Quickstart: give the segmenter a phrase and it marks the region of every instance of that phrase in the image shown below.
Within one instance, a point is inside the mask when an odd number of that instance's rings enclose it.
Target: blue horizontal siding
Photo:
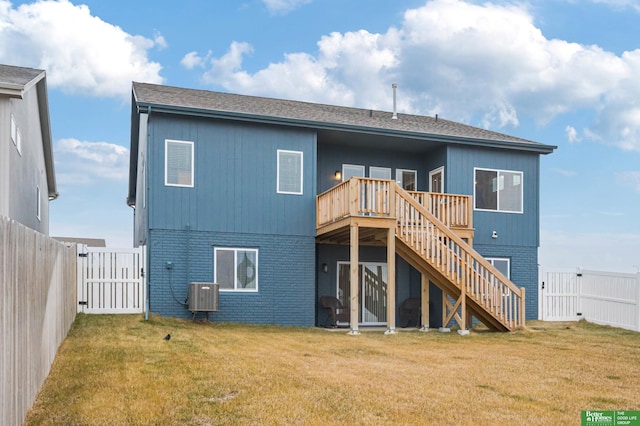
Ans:
[[[526,291],[525,307],[527,320],[533,320],[538,318],[538,251],[536,247],[516,246],[488,245],[480,245],[474,244],[474,249],[480,253],[484,258],[509,258],[511,270],[510,280],[519,287],[524,287]]]
[[[305,326],[313,326],[315,320],[313,308],[315,295],[315,241],[314,237],[274,235],[162,230],[152,230],[149,238],[151,243],[149,247],[150,270],[148,275],[150,290],[150,311],[161,315],[183,318],[191,318],[192,314],[183,304],[187,298],[189,282],[210,282],[214,281],[213,260],[214,247],[249,247],[258,249],[258,293],[220,292],[219,311],[208,315],[212,321]],[[166,262],[172,262],[172,269],[166,269]]]

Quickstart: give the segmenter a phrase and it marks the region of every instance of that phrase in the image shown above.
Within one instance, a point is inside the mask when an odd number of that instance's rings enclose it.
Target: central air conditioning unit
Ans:
[[[189,312],[216,312],[219,308],[219,284],[215,283],[195,282],[189,284],[188,305]]]

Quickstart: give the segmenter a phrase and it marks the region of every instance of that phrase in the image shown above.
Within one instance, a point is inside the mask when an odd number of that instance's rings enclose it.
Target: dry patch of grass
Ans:
[[[54,424],[75,425],[161,424],[166,425],[269,424],[578,424],[581,409],[640,410],[640,333],[584,323],[552,323],[530,322],[526,329],[507,334],[487,332],[479,329],[464,337],[456,334],[403,332],[391,336],[370,332],[355,336],[318,329],[193,322],[153,316],[146,322],[139,316],[78,316],[58,354],[50,374],[26,420],[26,425]]]

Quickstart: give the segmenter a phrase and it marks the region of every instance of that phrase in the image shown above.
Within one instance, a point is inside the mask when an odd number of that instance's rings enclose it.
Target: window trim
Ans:
[[[485,257],[485,261],[486,259],[491,265],[492,266],[500,271],[495,265],[495,261],[506,261],[507,263],[507,273],[506,278],[510,280],[511,280],[511,258],[505,257]]]
[[[171,139],[165,139],[165,168],[164,172],[165,176],[164,180],[165,182],[165,186],[192,188],[195,186],[195,176],[194,169],[195,171],[194,157],[195,159],[194,153],[195,149],[194,148],[195,143],[192,141],[179,140]],[[191,185],[172,183],[168,183],[168,147],[169,143],[188,144],[191,148]]]
[[[411,172],[413,173],[415,178],[414,181],[415,188],[410,191],[418,191],[418,177],[417,170],[413,169],[407,169],[397,168],[396,171],[396,179],[395,177],[396,182],[400,187],[404,189],[403,185],[402,184],[402,174],[405,172]]]
[[[10,136],[12,141],[15,147],[16,146],[17,148],[17,124],[15,118],[15,117],[12,113],[10,116]]]
[[[474,167],[473,172],[473,177],[474,181],[473,188],[473,207],[474,211],[482,211],[499,213],[518,214],[524,214],[524,171],[504,169],[497,169],[478,167]],[[499,182],[499,177],[501,172],[506,173],[520,174],[520,202],[520,211],[510,210],[500,210],[499,190],[496,196],[498,196],[496,209],[485,209],[476,207],[476,175],[477,171],[481,171],[496,172],[496,178]]]
[[[39,186],[37,184],[36,189],[36,217],[40,222],[41,220],[41,213],[42,209],[41,196],[41,191]]]
[[[363,165],[344,163],[342,165],[342,182],[344,182],[349,179],[345,179],[346,174],[345,173],[345,167],[351,167],[356,168],[361,171],[361,176],[355,174],[350,177],[358,176],[359,177],[366,177],[365,170],[365,166]]]
[[[276,179],[277,193],[280,194],[299,195],[303,195],[304,191],[304,169],[304,155],[303,151],[286,150],[282,149],[277,149],[277,166]],[[281,190],[280,185],[280,163],[281,159],[280,155],[281,153],[294,154],[299,154],[300,168],[300,180],[299,191],[287,191]]]
[[[434,169],[430,171],[429,172],[428,176],[429,180],[429,183],[428,188],[429,192],[434,192],[432,187],[433,177],[435,175],[440,173],[441,175],[441,183],[442,191],[439,193],[445,193],[445,176],[444,172],[445,170],[445,166],[441,166],[439,167]]]
[[[373,166],[369,166],[369,178],[391,180],[392,174],[392,169],[388,167]],[[381,178],[375,177],[375,178],[371,175],[373,171],[380,172],[384,171],[386,174],[388,171],[388,177]]]
[[[216,247],[214,245],[214,252],[213,257],[214,261],[213,266],[213,281],[218,283],[217,278],[218,267],[217,262],[217,251],[233,251],[234,255],[234,270],[237,263],[237,256],[239,251],[246,252],[255,252],[255,288],[248,289],[238,288],[237,277],[237,269],[234,275],[234,288],[222,288],[220,285],[219,292],[238,293],[259,293],[259,249],[251,247],[228,247],[224,246]]]

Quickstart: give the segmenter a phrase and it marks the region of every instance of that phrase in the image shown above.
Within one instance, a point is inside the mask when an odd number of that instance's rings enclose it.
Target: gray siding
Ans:
[[[339,183],[334,178],[335,171],[341,170],[343,164],[365,165],[365,175],[369,176],[369,166],[392,168],[392,178],[395,179],[396,169],[403,169],[416,170],[418,177],[418,189],[427,191],[428,187],[428,172],[444,164],[444,150],[434,150],[421,154],[389,150],[376,150],[359,147],[352,147],[329,144],[319,144],[318,151],[318,189],[320,194]]]
[[[149,208],[149,229],[189,229],[206,231],[315,236],[316,153],[315,132],[296,129],[286,129],[262,125],[151,114],[149,118],[149,133],[147,170],[148,186],[147,201]],[[195,152],[195,176],[193,189],[164,186],[165,139],[193,141]],[[303,195],[277,194],[276,189],[277,149],[303,151]]]
[[[2,154],[2,183],[0,187],[0,213],[13,219],[34,230],[47,234],[49,230],[49,220],[48,187],[44,159],[43,144],[41,131],[37,92],[35,86],[25,93],[24,99],[9,99],[3,98],[0,102],[0,116],[2,132],[0,139],[0,154]],[[21,133],[21,154],[11,141],[10,130],[10,117],[13,113],[16,123]],[[37,187],[40,189],[41,216],[37,219]]]
[[[445,181],[448,193],[473,195],[474,189],[474,167],[483,168],[522,171],[524,184],[523,201],[524,210],[523,214],[479,211],[474,211],[473,222],[476,231],[474,239],[474,245],[526,246],[533,247],[539,247],[539,155],[534,153],[465,147],[448,147],[448,161],[445,170]],[[498,234],[498,239],[491,239],[491,233],[495,230]]]

